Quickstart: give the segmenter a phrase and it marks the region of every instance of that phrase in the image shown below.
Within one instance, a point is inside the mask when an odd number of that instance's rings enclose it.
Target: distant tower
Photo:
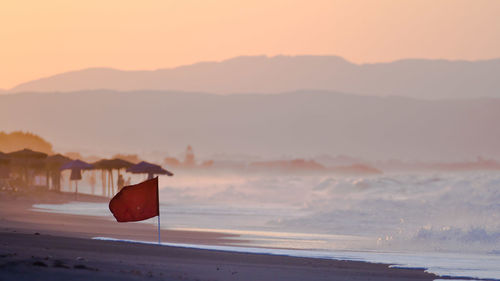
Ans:
[[[185,159],[184,164],[187,166],[195,166],[195,158],[192,147],[189,144],[186,150]]]

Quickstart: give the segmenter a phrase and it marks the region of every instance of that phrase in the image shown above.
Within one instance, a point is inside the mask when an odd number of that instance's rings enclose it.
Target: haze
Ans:
[[[0,88],[9,89],[23,82],[63,72],[91,67],[108,67],[129,70],[167,68],[203,61],[217,61],[241,55],[310,55],[337,54],[355,63],[383,62],[406,58],[451,59],[472,60],[496,58],[500,57],[499,17],[500,1],[464,1],[456,0],[436,1],[432,0],[412,1],[387,0],[371,1],[358,0],[348,1],[231,1],[227,0],[211,1],[65,1],[49,0],[45,1],[4,1],[0,10],[0,43],[2,47],[0,54]]]
[[[106,0],[0,1],[0,242],[0,280],[231,280],[279,281],[284,280],[500,280],[500,0]]]

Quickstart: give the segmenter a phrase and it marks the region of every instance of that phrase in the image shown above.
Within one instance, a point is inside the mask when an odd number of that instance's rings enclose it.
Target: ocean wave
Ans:
[[[471,243],[477,243],[500,244],[500,232],[496,231],[488,231],[482,227],[472,227],[468,229],[464,229],[455,227],[430,228],[422,227],[416,234],[414,238],[416,240],[422,240],[427,241],[431,240],[438,241],[451,241]]]
[[[160,191],[160,200],[168,222],[172,226],[241,229],[264,229],[272,231],[279,231],[341,235],[363,236],[373,238],[362,249],[413,250],[426,249],[436,251],[493,252],[500,250],[500,174],[491,172],[423,173],[374,175],[365,177],[354,176],[350,177],[291,175],[178,176],[162,180],[163,185]],[[76,204],[75,211],[82,212]],[[102,212],[107,212],[105,205]]]

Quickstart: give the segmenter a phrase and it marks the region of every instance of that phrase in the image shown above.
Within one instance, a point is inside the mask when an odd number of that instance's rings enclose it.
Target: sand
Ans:
[[[89,238],[100,236],[139,240],[155,241],[156,235],[154,226],[140,223],[117,223],[105,218],[38,212],[31,210],[32,203],[62,203],[74,200],[73,194],[55,194],[46,192],[34,195],[0,193],[0,280],[205,280],[400,280],[434,280],[436,276],[417,269],[393,269],[384,264],[378,264],[350,261],[343,261],[227,252],[109,241],[93,240]],[[239,242],[237,237],[222,233],[162,230],[165,242],[216,245],[226,245]],[[108,201],[108,199],[90,196],[79,196],[79,200],[94,202]]]

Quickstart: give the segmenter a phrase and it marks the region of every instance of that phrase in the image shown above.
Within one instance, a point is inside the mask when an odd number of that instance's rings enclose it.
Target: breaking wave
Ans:
[[[404,250],[462,252],[473,253],[500,253],[500,174],[493,172],[463,172],[459,173],[417,173],[343,177],[339,176],[293,175],[247,175],[227,174],[181,175],[160,179],[161,189],[160,193],[161,209],[165,227],[176,228],[195,228],[243,230],[333,235],[349,237],[363,237],[363,239],[324,241],[321,248],[363,250]],[[94,205],[82,206],[80,202],[52,208],[64,212],[89,212],[109,215],[106,205],[100,206]]]

